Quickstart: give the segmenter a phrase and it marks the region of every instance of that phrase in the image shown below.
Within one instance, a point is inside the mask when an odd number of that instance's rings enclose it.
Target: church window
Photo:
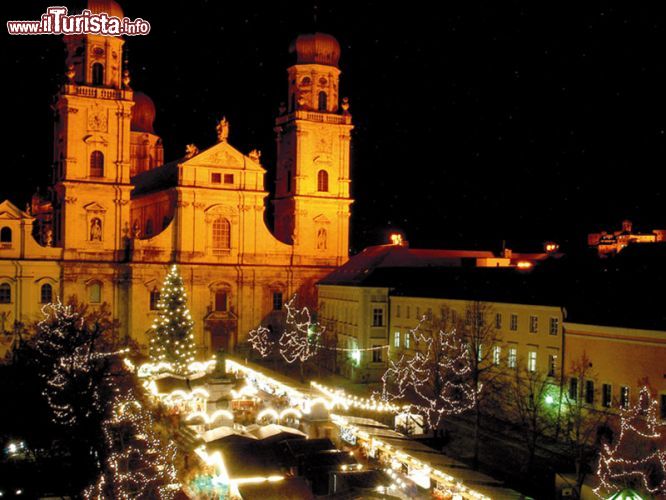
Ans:
[[[301,81],[301,84],[305,86],[311,85],[311,81],[310,77],[305,76]]]
[[[327,96],[326,92],[322,91],[318,93],[318,111],[323,112],[327,111]]]
[[[211,183],[219,184],[222,180],[221,173],[212,173],[211,176]]]
[[[282,292],[278,291],[274,291],[273,294],[273,310],[275,311],[279,311],[282,309],[283,303],[283,296]]]
[[[52,302],[53,294],[53,289],[51,285],[47,283],[42,285],[40,291],[40,303],[45,304],[51,303]]]
[[[10,227],[9,227],[4,226],[0,231],[0,243],[12,243],[12,231]]]
[[[93,282],[95,283],[90,284],[88,288],[88,294],[89,302],[95,304],[99,304],[101,301],[101,284],[97,282]]]
[[[92,85],[99,86],[104,84],[104,66],[100,63],[94,63],[92,66]]]
[[[100,151],[92,151],[90,158],[90,177],[104,177],[104,154]]]
[[[228,295],[227,291],[216,291],[214,299],[214,310],[218,312],[227,312],[228,308]]]
[[[317,179],[318,185],[318,191],[321,192],[328,192],[328,173],[324,170],[320,170],[318,173]]]
[[[218,218],[213,222],[212,227],[212,238],[213,248],[219,250],[221,249],[224,250],[230,249],[230,224],[228,220],[224,218]]]
[[[155,288],[150,292],[150,310],[156,310],[158,309],[158,305],[160,298],[160,291]]]
[[[146,222],[145,229],[145,235],[148,236],[152,236],[154,233],[153,219],[148,219]]]
[[[0,303],[4,304],[8,304],[11,303],[11,286],[7,283],[4,283],[0,284]]]
[[[233,184],[234,182],[234,175],[232,174],[224,174],[224,183],[227,184]]]

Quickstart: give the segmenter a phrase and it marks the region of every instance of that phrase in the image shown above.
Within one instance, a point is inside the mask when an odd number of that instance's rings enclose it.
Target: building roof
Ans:
[[[339,43],[336,38],[331,35],[317,32],[313,34],[301,34],[292,42],[289,49],[290,53],[295,54],[297,64],[318,64],[338,67],[339,60],[341,51]]]
[[[341,285],[363,284],[375,270],[385,268],[393,268],[452,267],[464,265],[465,260],[475,260],[479,258],[493,258],[494,254],[490,251],[454,250],[415,249],[400,245],[379,245],[365,248],[362,252],[354,256],[345,264],[321,280],[320,284]]]
[[[243,500],[309,500],[315,498],[305,478],[295,477],[293,478],[287,478],[281,481],[255,484],[249,483],[239,485],[239,491]]]
[[[565,308],[567,321],[578,323],[666,331],[666,312],[661,294],[656,291],[666,289],[666,244],[656,243],[652,245],[637,245],[611,259],[600,259],[593,255],[575,259],[569,258],[549,259],[526,271],[510,268],[476,267],[465,266],[464,259],[484,252],[431,251],[421,252],[397,246],[388,245],[368,248],[322,280],[319,284],[388,288],[391,296],[425,297],[534,305],[547,305]],[[457,258],[462,259],[458,266],[448,265]]]

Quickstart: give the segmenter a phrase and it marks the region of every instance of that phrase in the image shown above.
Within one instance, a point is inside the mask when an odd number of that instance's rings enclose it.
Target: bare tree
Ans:
[[[511,396],[510,405],[514,412],[514,419],[522,428],[521,435],[528,453],[526,464],[526,471],[528,475],[532,472],[537,447],[539,439],[551,435],[556,425],[557,417],[557,408],[553,406],[553,394],[558,391],[551,378],[539,371],[522,368],[514,371],[511,387]]]
[[[572,361],[569,373],[569,387],[563,394],[561,403],[564,422],[564,440],[567,444],[570,456],[575,465],[576,482],[575,489],[579,496],[583,484],[587,475],[591,470],[591,466],[600,444],[599,429],[607,426],[609,413],[595,409],[594,402],[599,400],[599,393],[596,374],[593,369],[593,364],[585,351],[579,358]]]
[[[502,344],[502,340],[490,317],[493,312],[492,306],[488,303],[477,301],[472,301],[467,304],[462,317],[455,317],[450,320],[454,325],[462,341],[468,348],[470,355],[470,371],[468,376],[470,385],[477,395],[473,409],[474,423],[473,467],[478,469],[481,425],[481,417],[485,409],[489,413],[493,413],[497,405],[496,395],[502,392],[501,388],[504,384],[503,370],[500,364],[494,362],[494,347]],[[448,314],[454,314],[450,310]]]

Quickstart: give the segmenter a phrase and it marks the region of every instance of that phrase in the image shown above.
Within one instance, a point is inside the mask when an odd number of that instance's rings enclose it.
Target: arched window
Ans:
[[[10,227],[4,226],[0,231],[0,243],[11,243],[12,241],[12,231]]]
[[[90,177],[104,177],[104,154],[100,151],[92,151],[90,158]]]
[[[88,294],[89,302],[93,304],[99,304],[101,301],[101,284],[97,282],[89,284],[88,290]]]
[[[6,283],[2,283],[1,285],[0,283],[0,303],[3,304],[7,304],[11,303],[11,288],[10,284]]]
[[[104,85],[104,66],[100,63],[94,63],[92,66],[92,85],[99,86]]]
[[[321,170],[318,172],[317,181],[318,191],[321,192],[328,192],[328,174],[325,170]]]
[[[212,245],[215,250],[226,250],[230,249],[230,222],[224,218],[217,218],[212,225]]]
[[[153,221],[152,219],[148,219],[146,222],[145,227],[145,235],[148,236],[152,236],[154,232]]]
[[[47,283],[42,285],[40,291],[40,303],[45,304],[51,303],[53,298],[53,289],[51,285]]]
[[[318,93],[318,111],[323,112],[327,111],[327,96],[326,92],[322,91]]]
[[[310,77],[305,76],[301,81],[301,84],[305,86],[310,85],[312,84]]]

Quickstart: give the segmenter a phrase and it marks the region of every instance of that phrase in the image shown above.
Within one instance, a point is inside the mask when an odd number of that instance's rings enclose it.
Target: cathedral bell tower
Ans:
[[[119,37],[95,35],[73,35],[64,37],[67,52],[66,61],[66,80],[55,97],[54,152],[54,224],[53,233],[54,245],[64,247],[66,258],[86,258],[86,253],[96,259],[113,259],[124,247],[129,225],[130,197],[130,128],[133,93],[129,86],[129,75],[123,68],[123,39]],[[106,12],[110,16],[124,17],[121,7],[113,0],[89,0],[87,7],[94,13]]]
[[[347,99],[339,107],[339,69],[340,45],[334,37],[321,33],[298,36],[291,46],[289,51],[295,55],[295,62],[288,70],[288,105],[282,107],[276,121],[277,147],[277,162],[275,208],[275,234],[281,241],[294,245],[294,255],[337,266],[347,261],[349,246],[349,228],[350,206],[353,202],[350,196],[350,135],[353,128]]]

